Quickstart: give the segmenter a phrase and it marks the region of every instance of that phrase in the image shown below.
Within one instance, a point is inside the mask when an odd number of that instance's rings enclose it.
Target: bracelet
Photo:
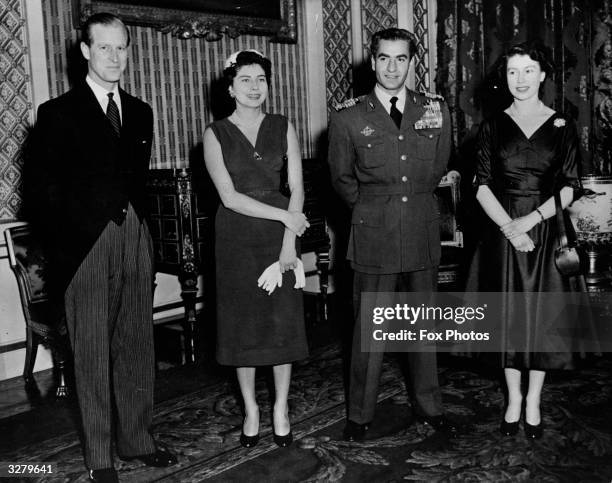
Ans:
[[[543,222],[545,219],[542,213],[539,209],[540,208],[536,208],[535,211],[539,214],[541,218],[541,222]]]

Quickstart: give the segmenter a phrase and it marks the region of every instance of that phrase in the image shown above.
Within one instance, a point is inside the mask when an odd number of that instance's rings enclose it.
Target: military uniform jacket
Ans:
[[[356,271],[375,274],[387,274],[421,270],[438,266],[440,257],[439,211],[434,191],[441,177],[445,173],[451,149],[451,128],[448,108],[439,96],[418,93],[408,90],[401,125],[399,129],[373,92],[356,100],[353,105],[332,114],[329,135],[328,159],[333,186],[352,210],[352,224],[347,256]]]

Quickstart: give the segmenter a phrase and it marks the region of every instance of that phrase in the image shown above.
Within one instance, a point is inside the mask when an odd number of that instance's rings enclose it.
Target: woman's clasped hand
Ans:
[[[294,233],[298,236],[302,236],[303,234],[310,225],[306,217],[302,212],[292,211],[288,211],[283,221],[285,226]]]
[[[536,247],[528,232],[541,220],[537,215],[533,217],[533,213],[528,215],[519,217],[506,224],[500,226],[500,229],[504,235],[510,242],[516,250],[523,252],[527,252],[531,251]]]

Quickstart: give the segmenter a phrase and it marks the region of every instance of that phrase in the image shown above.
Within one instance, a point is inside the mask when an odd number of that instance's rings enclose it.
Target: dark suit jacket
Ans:
[[[425,113],[425,104],[430,102],[426,95],[408,90],[401,126],[399,130],[374,93],[361,97],[356,105],[332,114],[329,136],[328,158],[333,186],[352,210],[352,225],[347,256],[355,270],[367,273],[380,274],[398,273],[433,268],[439,264],[440,252],[439,213],[434,191],[441,177],[445,172],[451,148],[451,126],[448,108],[441,99],[431,99],[440,105],[442,117],[442,128],[415,129],[415,124]]]
[[[147,205],[145,186],[150,159],[153,128],[153,118],[150,106],[120,89],[122,112],[121,138],[116,136],[109,121],[88,85],[83,82],[70,91],[41,105],[38,110],[37,122],[30,141],[26,161],[26,198],[32,220],[41,230],[49,249],[49,257],[56,276],[54,287],[62,294],[82,261],[110,220],[123,221],[125,208],[131,203],[140,219],[145,217]]]

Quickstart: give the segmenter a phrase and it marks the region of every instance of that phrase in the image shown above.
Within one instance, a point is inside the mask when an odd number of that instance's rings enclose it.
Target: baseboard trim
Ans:
[[[24,341],[19,341],[21,342],[17,342],[4,345],[0,345],[0,354],[6,353],[21,349],[26,347],[26,342]]]

